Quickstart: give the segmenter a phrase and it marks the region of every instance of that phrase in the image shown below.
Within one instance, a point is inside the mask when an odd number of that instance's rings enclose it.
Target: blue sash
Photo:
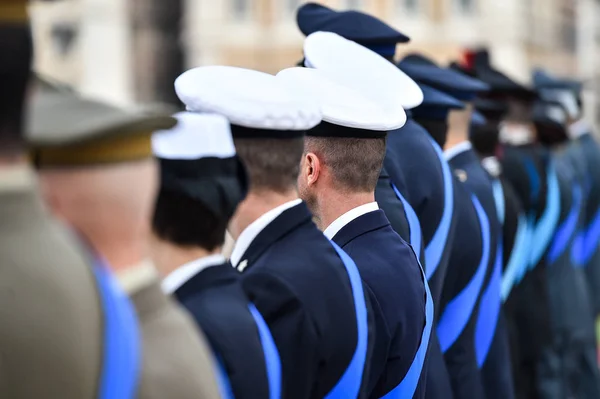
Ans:
[[[407,219],[409,223],[410,233],[410,243],[412,247],[418,258],[420,257],[422,245],[422,235],[420,223],[418,218],[415,212],[411,206],[408,202],[402,195],[395,185],[392,183],[392,187],[396,194],[398,198],[402,201]]]
[[[482,295],[475,330],[475,348],[476,356],[479,367],[481,367],[485,361],[494,337],[501,306],[501,298],[500,293],[501,285],[502,263],[502,242],[500,239],[497,246],[495,261],[491,277],[488,286]]]
[[[570,244],[572,244],[573,238],[576,234],[577,225],[579,220],[581,205],[582,207],[582,194],[581,189],[577,184],[573,183],[572,190],[572,194],[573,202],[572,207],[566,219],[557,228],[552,242],[547,255],[547,259],[550,264],[553,264],[565,251]]]
[[[281,396],[281,366],[279,354],[275,343],[268,327],[262,316],[253,304],[249,304],[248,307],[257,327],[264,354],[269,387],[269,399],[279,399]],[[219,354],[215,353],[217,367],[215,371],[220,392],[223,399],[235,399],[229,377],[222,360]]]
[[[332,240],[331,243],[343,262],[349,277],[353,293],[356,317],[357,321],[358,340],[356,350],[348,367],[334,388],[326,395],[325,399],[339,399],[358,398],[362,382],[366,359],[368,342],[368,329],[367,312],[361,276],[353,260],[335,243]]]
[[[583,266],[587,266],[595,252],[597,251],[600,243],[600,207],[594,215],[588,226],[583,230],[580,244],[581,246],[580,250],[581,252],[578,262]]]
[[[131,399],[136,397],[140,371],[141,349],[141,341],[138,323],[135,311],[129,299],[123,291],[118,288],[110,271],[97,259],[93,268],[104,313],[104,343],[103,366],[99,386],[99,399],[112,399],[116,398]]]
[[[528,262],[529,228],[526,217],[521,213],[518,217],[517,229],[511,253],[507,265],[506,269],[502,278],[501,289],[501,296],[504,302],[507,299],[514,285],[520,281],[519,277],[523,271],[527,269]]]
[[[434,140],[430,138],[432,145],[438,156],[442,168],[444,181],[444,209],[442,218],[431,240],[425,249],[425,254],[426,274],[428,281],[436,270],[439,265],[445,249],[451,225],[454,207],[454,197],[452,173],[448,164],[443,155],[442,151],[439,146]]]
[[[560,196],[559,185],[554,165],[551,162],[547,171],[547,198],[546,207],[542,215],[536,224],[532,233],[531,252],[529,267],[532,268],[536,266],[546,251],[555,232],[560,215]]]
[[[492,185],[495,203],[498,217],[500,224],[503,226],[505,222],[505,201],[503,189],[501,181],[499,179],[495,179],[492,181]]]
[[[269,385],[269,399],[279,399],[281,396],[281,363],[277,347],[269,329],[263,317],[253,304],[249,304],[249,309],[257,325],[264,353]]]
[[[217,381],[217,385],[219,389],[222,399],[234,399],[233,391],[230,382],[228,375],[224,366],[221,358],[215,353],[216,361],[216,365],[215,376]]]
[[[438,336],[442,352],[445,353],[454,343],[458,339],[468,322],[475,308],[485,277],[489,261],[490,251],[490,229],[488,217],[480,203],[476,197],[472,194],[471,198],[477,213],[480,225],[483,246],[482,251],[482,256],[476,272],[467,285],[458,295],[449,302],[440,317],[438,324]]]
[[[421,341],[417,352],[410,367],[401,383],[391,391],[384,396],[383,399],[409,399],[413,397],[418,385],[420,379],[428,349],[430,338],[434,314],[434,306],[433,301],[424,271],[421,267],[426,294],[425,315],[426,323],[422,335]]]

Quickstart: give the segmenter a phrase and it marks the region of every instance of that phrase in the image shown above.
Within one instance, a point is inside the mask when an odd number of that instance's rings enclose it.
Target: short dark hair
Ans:
[[[237,154],[244,163],[250,178],[250,191],[274,191],[282,194],[296,188],[300,163],[304,149],[304,137],[287,139],[269,138],[270,139],[238,138],[234,139]]]
[[[17,24],[1,24],[0,29],[0,52],[3,56],[0,66],[0,154],[10,154],[24,150],[23,126],[24,122],[26,89],[29,80],[33,50],[31,34],[29,26]]]
[[[209,251],[213,251],[224,244],[225,234],[229,220],[223,217],[219,217],[205,206],[202,202],[180,193],[172,191],[160,190],[156,202],[152,223],[153,231],[159,238],[177,245],[187,247],[200,247]]]
[[[369,192],[374,191],[382,168],[386,150],[386,138],[363,139],[359,138],[341,138],[307,137],[305,148],[305,152],[314,152],[331,170],[338,189],[353,192]]]

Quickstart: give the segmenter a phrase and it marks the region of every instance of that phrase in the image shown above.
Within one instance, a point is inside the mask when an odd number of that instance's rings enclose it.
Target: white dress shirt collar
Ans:
[[[253,241],[264,228],[266,227],[281,214],[288,209],[289,209],[302,203],[302,199],[297,199],[283,204],[265,213],[243,230],[236,242],[230,258],[231,263],[235,267],[237,267],[242,257]]]
[[[350,210],[339,217],[326,228],[323,232],[325,236],[331,240],[341,229],[352,221],[361,216],[370,212],[377,211],[379,208],[377,202],[372,202],[357,207]]]
[[[187,263],[179,267],[173,271],[162,280],[161,286],[163,291],[167,294],[172,294],[192,278],[209,267],[223,265],[226,261],[225,257],[221,254],[216,254],[204,257]]]
[[[589,124],[583,119],[581,119],[571,124],[568,128],[568,135],[570,139],[577,139],[582,136],[591,131]]]
[[[13,167],[13,166],[0,170],[0,191],[9,191],[20,190],[34,186],[36,182],[36,178],[35,173],[31,167],[27,165],[19,165]]]
[[[470,141],[464,141],[445,151],[444,152],[444,156],[447,161],[449,161],[460,154],[467,151],[472,149],[472,145]]]

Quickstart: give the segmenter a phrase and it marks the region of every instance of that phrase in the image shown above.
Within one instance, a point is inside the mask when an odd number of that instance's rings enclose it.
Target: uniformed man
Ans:
[[[246,173],[235,152],[228,121],[221,115],[183,112],[174,115],[179,122],[173,129],[155,132],[152,138],[153,153],[159,160],[161,172],[160,188],[154,211],[153,221],[152,256],[158,269],[165,277],[162,282],[163,291],[173,295],[188,310],[205,333],[220,363],[224,379],[231,387],[230,398],[280,398],[280,363],[278,353],[269,330],[257,310],[248,300],[239,281],[239,274],[221,254],[227,225],[237,206],[246,195],[248,184]]]
[[[586,270],[591,293],[594,303],[594,312],[597,317],[600,313],[600,295],[598,295],[600,284],[600,229],[595,227],[600,221],[600,180],[597,173],[600,154],[600,147],[592,135],[590,125],[584,120],[581,97],[582,86],[579,82],[568,79],[555,77],[542,70],[534,72],[534,82],[539,89],[542,98],[559,102],[567,113],[567,134],[570,141],[568,151],[577,170],[578,178],[583,189],[586,201],[585,220],[578,236],[577,244],[577,252],[573,259]]]
[[[433,302],[415,253],[392,229],[387,219],[374,200],[374,191],[385,154],[385,137],[388,131],[401,127],[407,119],[403,113],[370,100],[351,89],[328,78],[321,71],[305,68],[292,68],[280,72],[277,77],[296,92],[314,93],[322,105],[323,122],[307,132],[298,185],[301,198],[305,200],[314,215],[318,227],[355,260],[374,306],[375,322],[375,346],[370,364],[369,396],[373,398],[385,397],[424,398],[424,378],[427,368],[426,358],[433,316]],[[335,55],[328,60],[336,64]]]
[[[313,98],[306,98],[290,92],[274,76],[240,68],[215,66],[197,68],[187,71],[176,80],[175,86],[178,96],[190,111],[220,113],[229,119],[237,153],[245,164],[250,176],[249,194],[238,208],[230,224],[230,232],[237,241],[231,257],[232,265],[241,273],[244,290],[260,312],[270,328],[280,353],[282,366],[282,396],[286,398],[335,398],[362,397],[362,382],[366,375],[368,340],[368,311],[362,284],[356,265],[339,247],[325,238],[312,221],[312,216],[298,195],[296,186],[303,147],[303,133],[321,122],[320,108]]]
[[[121,287],[131,296],[140,324],[140,347],[138,353],[122,349],[113,360],[117,366],[117,377],[127,379],[133,374],[140,374],[136,387],[138,398],[217,398],[219,394],[215,379],[212,355],[201,334],[184,312],[162,293],[158,277],[147,251],[147,240],[156,179],[156,165],[152,158],[150,139],[153,130],[172,126],[177,122],[168,115],[156,112],[144,113],[124,111],[102,103],[82,98],[72,92],[58,89],[39,91],[32,102],[29,137],[40,173],[46,199],[55,215],[72,227],[89,251],[95,265],[100,270],[113,270]],[[107,324],[111,336],[109,346],[130,337],[136,331],[127,331]],[[117,390],[121,385],[117,379],[109,389],[107,398],[121,397]]]
[[[430,245],[437,227],[444,211],[444,191],[443,179],[436,153],[424,131],[409,119],[401,132],[390,132],[387,139],[387,154],[376,196],[397,232],[411,244],[425,267],[428,276],[438,268],[442,255],[444,243],[450,244],[449,226],[443,226],[434,244]],[[337,11],[317,3],[306,3],[298,9],[297,18],[299,28],[305,36],[320,31],[331,32],[368,48],[371,52],[363,51],[359,54],[344,54],[345,48],[335,49],[340,55],[345,57],[346,67],[358,71],[364,66],[365,55],[368,64],[374,53],[393,63],[397,43],[405,43],[410,40],[407,36],[373,16],[355,10]],[[423,97],[418,86],[404,75],[399,75],[395,78],[402,83],[403,90],[395,93],[395,103],[405,109],[410,109],[421,103]],[[419,154],[419,166],[425,165],[425,169],[417,168],[411,155]],[[374,76],[370,83],[381,85],[386,83]],[[391,190],[401,203],[393,203]],[[404,211],[404,221],[400,220],[399,212]],[[427,249],[432,260],[426,263]],[[427,226],[422,226],[422,218],[427,219]],[[395,158],[400,148],[402,157]],[[423,187],[424,181],[432,186]],[[306,66],[313,67],[309,62],[305,62]],[[407,224],[409,232],[407,238],[406,229]],[[441,274],[446,269],[442,266]]]
[[[503,268],[501,286],[501,297],[503,302],[511,351],[511,359],[514,369],[518,369],[520,364],[519,343],[519,326],[515,315],[518,309],[522,294],[521,287],[516,281],[519,271],[527,268],[530,234],[526,215],[520,200],[511,184],[502,174],[502,167],[497,156],[500,152],[499,131],[499,124],[506,112],[506,107],[502,102],[486,99],[474,99],[474,109],[485,116],[487,123],[480,125],[471,124],[470,135],[470,141],[481,160],[481,164],[493,178],[492,182],[499,222],[502,226],[503,260]]]
[[[577,239],[578,229],[585,221],[585,197],[583,183],[583,171],[578,173],[573,154],[564,146],[568,139],[566,127],[567,119],[566,111],[561,104],[539,101],[534,108],[533,118],[540,141],[552,150],[554,157],[560,194],[560,217],[556,232],[551,242],[546,258],[550,299],[553,312],[553,322],[556,340],[560,340],[559,353],[561,365],[559,378],[566,382],[559,396],[569,396],[589,398],[600,396],[599,372],[596,366],[596,352],[593,313],[585,272],[574,259],[573,247]]]
[[[439,284],[437,301],[437,331],[452,386],[452,391],[455,398],[484,398],[485,394],[475,352],[475,325],[478,313],[476,306],[479,295],[482,289],[489,260],[489,222],[478,200],[464,186],[465,173],[458,171],[453,182],[454,195],[453,200],[454,205],[453,222],[460,233],[456,238],[450,254],[447,274]],[[451,96],[423,84],[419,84],[424,93],[424,102],[412,110],[414,118],[427,127],[429,133],[439,146],[445,146],[447,131],[447,118],[450,110],[464,108],[464,104]],[[457,79],[442,68],[432,73],[436,76],[445,75],[451,79]],[[436,275],[429,281],[434,283],[438,281]],[[437,387],[438,383],[435,379],[433,386]]]
[[[482,371],[484,386],[487,398],[514,398],[514,390],[505,321],[502,314],[501,303],[502,248],[501,235],[501,228],[498,218],[491,178],[480,163],[468,140],[472,114],[472,101],[478,92],[471,88],[450,90],[453,96],[465,102],[465,110],[451,110],[448,120],[448,138],[444,148],[446,158],[454,170],[461,170],[466,175],[465,184],[481,203],[486,213],[490,226],[490,257],[485,286],[480,298],[478,318],[475,331],[475,347],[478,363]],[[434,85],[441,89],[441,84]]]
[[[552,359],[550,306],[548,299],[547,271],[543,264],[543,257],[546,252],[557,225],[559,214],[559,194],[555,170],[546,151],[535,143],[537,134],[531,119],[531,105],[535,95],[533,90],[516,82],[491,66],[488,53],[482,51],[475,54],[470,68],[477,78],[489,84],[491,88],[489,97],[507,102],[508,110],[500,127],[499,138],[502,145],[500,160],[503,174],[512,185],[523,206],[528,219],[530,234],[529,258],[524,268],[517,273],[514,283],[521,285],[524,295],[519,301],[519,305],[515,315],[516,323],[519,327],[519,350],[520,362],[513,372],[518,397],[530,397],[536,395],[550,395],[556,380],[550,376],[553,372],[547,370],[552,367],[550,359]]]
[[[64,230],[48,214],[44,208],[33,168],[28,161],[24,132],[26,90],[31,72],[30,67],[33,51],[25,0],[0,3],[0,87],[0,215],[0,318],[2,325],[0,336],[0,397],[14,399],[49,398],[82,399],[109,398],[113,392],[123,398],[135,398],[135,380],[128,379],[127,372],[113,361],[120,352],[135,351],[135,339],[129,340],[125,337],[110,348],[106,346],[109,338],[104,327],[108,321],[113,328],[126,330],[137,326],[135,319],[127,319],[132,315],[130,304],[121,299],[121,292],[113,286],[102,284],[104,275],[101,270],[94,274],[93,266],[86,254],[74,245]],[[107,309],[105,299],[112,302],[112,312]],[[122,361],[128,361],[125,353]]]

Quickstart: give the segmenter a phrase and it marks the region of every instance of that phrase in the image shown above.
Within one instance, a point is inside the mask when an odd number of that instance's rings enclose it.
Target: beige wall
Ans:
[[[418,50],[444,63],[459,57],[464,48],[484,45],[491,48],[495,64],[520,80],[528,81],[530,68],[540,63],[561,74],[579,74],[588,78],[596,76],[598,68],[597,52],[599,44],[594,40],[598,18],[598,6],[594,0],[572,0],[577,6],[574,13],[580,23],[577,28],[582,40],[577,48],[566,48],[560,44],[564,15],[561,11],[571,0],[473,0],[476,9],[470,13],[459,12],[453,0],[419,0],[417,9],[413,12],[405,8],[406,0],[324,0],[320,3],[342,8],[355,3],[411,36],[412,42],[398,47],[399,55]],[[128,13],[127,0],[64,0],[63,4],[36,6],[34,14],[37,42],[36,64],[39,70],[76,85],[89,93],[123,103],[132,102],[132,77],[140,73],[132,70],[129,25],[131,19]],[[273,73],[296,63],[302,56],[301,48],[303,37],[296,26],[294,5],[305,1],[283,0],[187,0],[185,21],[186,29],[182,39],[187,49],[187,63],[189,67],[203,65],[226,64],[251,68]],[[79,39],[72,54],[63,58],[56,52],[49,37],[51,23],[57,20],[79,21]],[[248,11],[243,15],[235,15],[235,3],[247,5]],[[152,64],[148,66],[146,73],[151,73]]]

